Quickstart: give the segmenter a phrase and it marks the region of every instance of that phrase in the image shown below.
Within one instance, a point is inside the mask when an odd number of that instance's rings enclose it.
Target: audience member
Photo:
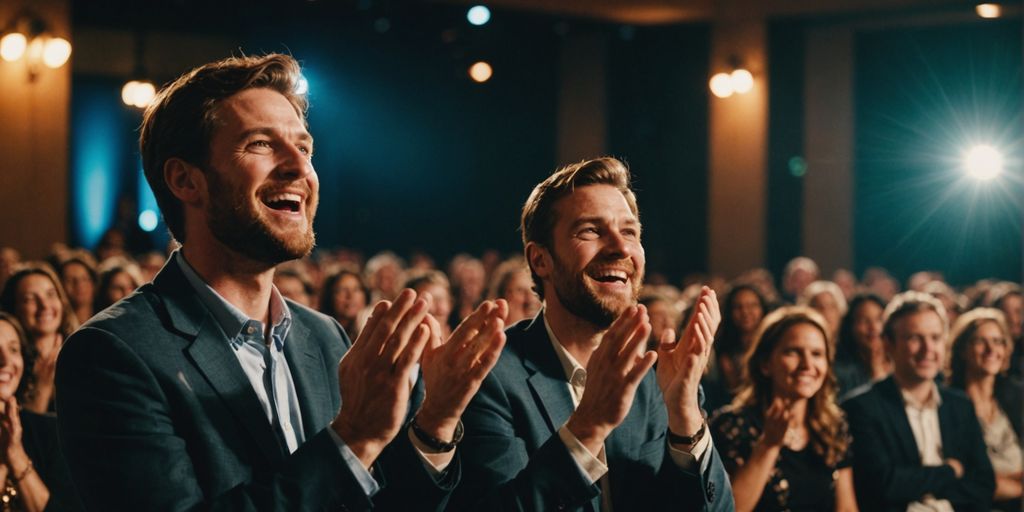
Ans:
[[[401,286],[404,281],[404,262],[391,251],[383,251],[368,260],[364,268],[365,278],[371,290],[371,303],[375,303],[380,300],[394,300],[401,290]]]
[[[25,369],[26,389],[22,406],[33,412],[41,414],[53,410],[53,399],[55,394],[54,375],[57,356],[65,340],[79,325],[60,281],[48,265],[38,262],[29,262],[17,268],[5,284],[0,296],[0,309],[15,315],[25,331],[37,355],[33,364]]]
[[[28,385],[24,370],[33,366],[36,353],[17,319],[8,313],[0,311],[0,377],[0,413],[0,428],[4,434],[0,436],[0,482],[6,482],[0,489],[0,503],[4,510],[22,510],[32,512],[81,510],[80,506],[58,446],[57,428],[54,416],[35,413],[26,408],[19,409],[19,404],[27,390]]]
[[[278,267],[274,274],[273,282],[282,296],[304,306],[311,308],[315,308],[315,302],[316,291],[312,281],[299,265],[284,265]]]
[[[58,271],[62,283],[77,320],[81,323],[89,319],[95,312],[93,308],[98,284],[98,278],[95,261],[91,254],[84,250],[78,250],[73,252],[59,264]]]
[[[21,261],[21,255],[17,250],[11,247],[0,247],[0,286],[1,288],[12,273]]]
[[[142,284],[142,277],[136,264],[130,260],[123,257],[114,256],[108,258],[100,264],[97,270],[98,274],[98,284],[93,307],[95,312],[99,312],[129,295]]]
[[[993,469],[986,452],[983,436],[970,399],[960,391],[935,384],[944,362],[948,329],[942,304],[928,294],[910,291],[897,296],[887,305],[882,336],[894,366],[893,375],[855,393],[842,404],[846,410],[854,445],[854,479],[858,502],[861,508],[873,511],[962,510],[989,511],[995,487]]]
[[[823,317],[829,330],[830,339],[835,340],[838,333],[841,321],[847,310],[847,301],[841,289],[835,283],[828,281],[815,281],[806,287],[799,297],[797,304],[803,306],[807,306],[819,312]]]
[[[355,344],[331,318],[284,299],[272,284],[276,265],[308,255],[315,243],[313,227],[320,183],[311,163],[313,141],[305,125],[306,97],[295,92],[301,69],[291,56],[234,57],[198,67],[164,88],[146,110],[139,136],[145,174],[172,236],[183,243],[154,281],[95,317],[68,339],[57,367],[59,442],[85,506],[98,510],[309,510],[426,509],[426,503],[442,503],[462,474],[453,448],[459,442],[461,413],[503,347],[504,302],[486,302],[449,341],[441,340],[439,324],[427,315],[431,302],[406,289],[392,302],[380,303]]]
[[[441,333],[444,338],[450,335],[451,331],[446,321],[452,314],[451,287],[447,278],[442,272],[435,270],[426,270],[419,275],[411,278],[405,283],[403,287],[415,290],[419,295],[429,294],[431,298],[431,306],[429,313],[440,323]]]
[[[839,388],[839,397],[843,397],[857,387],[880,380],[892,373],[892,363],[882,339],[883,323],[883,315],[886,304],[879,296],[869,293],[860,293],[851,299],[848,310],[841,322],[838,336],[836,361],[834,366]]]
[[[448,323],[454,327],[457,324],[475,309],[484,296],[486,281],[485,267],[479,259],[464,254],[455,256],[450,267],[450,272],[453,297],[452,314]]]
[[[667,332],[658,353],[646,349],[650,325],[644,306],[635,305],[643,278],[645,261],[635,195],[629,187],[630,174],[619,160],[605,157],[565,167],[536,186],[523,208],[521,228],[526,258],[545,307],[532,322],[521,322],[509,329],[506,349],[466,411],[465,478],[452,499],[453,510],[513,509],[518,510],[733,510],[732,494],[721,461],[711,442],[699,404],[699,385],[719,316],[714,292],[705,287],[698,310],[676,345],[673,332]],[[657,373],[650,371],[657,358]]]
[[[712,420],[712,432],[731,478],[737,511],[805,510],[810,511],[857,511],[850,460],[848,427],[836,400],[836,386],[832,367],[836,348],[823,317],[817,311],[804,307],[785,307],[773,312],[764,318],[755,341],[745,356],[743,387],[731,406],[719,412]]]
[[[859,286],[854,273],[847,269],[843,268],[839,268],[833,273],[832,280],[841,290],[845,299],[850,300],[857,292]]]
[[[977,308],[963,315],[952,329],[948,379],[951,386],[965,391],[973,403],[996,478],[996,483],[993,507],[999,510],[1020,512],[1021,506],[1023,469],[1021,445],[1022,395],[1021,382],[1007,375],[1013,343],[1001,311],[990,308]]]
[[[512,325],[522,320],[533,318],[541,307],[540,301],[533,289],[533,282],[525,262],[520,256],[505,261],[498,265],[494,271],[488,296],[492,299],[503,298],[509,303],[508,325]]]
[[[152,251],[141,255],[138,259],[138,264],[140,271],[142,283],[148,283],[152,281],[162,268],[167,260],[166,255],[156,251]]]
[[[655,291],[647,291],[645,284],[645,289],[638,300],[647,310],[651,326],[651,331],[648,341],[648,349],[657,350],[660,341],[667,331],[676,331],[680,328],[681,320],[681,312],[677,307],[675,302],[668,295]]]
[[[792,259],[785,267],[783,272],[782,283],[784,298],[788,302],[793,303],[799,298],[805,288],[814,281],[818,280],[820,273],[818,266],[812,259],[804,256],[800,256]]]
[[[324,282],[321,294],[319,311],[335,319],[352,338],[358,337],[362,327],[361,323],[357,321],[359,314],[369,306],[370,291],[357,271],[346,267],[342,267],[328,275]]]
[[[752,284],[736,283],[728,291],[722,304],[721,313],[723,320],[715,338],[713,364],[704,380],[707,410],[712,411],[733,401],[742,382],[742,359],[754,341],[760,323],[769,310],[766,300]]]

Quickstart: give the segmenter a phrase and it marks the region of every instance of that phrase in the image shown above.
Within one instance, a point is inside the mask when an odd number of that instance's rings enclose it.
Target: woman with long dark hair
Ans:
[[[885,349],[882,337],[883,325],[883,314],[886,304],[882,297],[869,293],[856,294],[850,301],[848,309],[840,324],[835,365],[835,371],[839,386],[840,398],[855,388],[884,378],[892,372],[892,363]]]

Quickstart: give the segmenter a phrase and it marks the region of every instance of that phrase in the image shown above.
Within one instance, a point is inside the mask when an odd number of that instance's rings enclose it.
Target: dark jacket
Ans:
[[[903,398],[892,376],[861,389],[843,403],[852,436],[854,480],[860,510],[904,512],[908,504],[930,494],[936,498],[949,500],[957,511],[989,511],[994,491],[994,474],[987,455],[981,430],[972,404],[967,396],[959,391],[939,386],[941,401],[938,411],[941,434],[943,457],[956,459],[963,465],[964,473],[960,479],[956,478],[953,468],[948,465],[924,467],[906,413]]]
[[[293,322],[284,345],[300,406],[305,442],[291,455],[277,438],[251,385],[215,319],[203,305],[175,262],[170,262],[149,285],[99,314],[68,339],[57,363],[58,417],[62,449],[85,506],[97,510],[362,510],[385,502],[398,508],[404,503],[442,502],[458,479],[459,465],[457,458],[439,483],[429,475],[403,432],[376,461],[373,473],[383,490],[369,500],[341,455],[327,428],[341,406],[337,374],[338,362],[351,343],[335,320],[289,301]]]

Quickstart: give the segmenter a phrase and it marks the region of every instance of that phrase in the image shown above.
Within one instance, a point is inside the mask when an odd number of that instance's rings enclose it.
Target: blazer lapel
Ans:
[[[175,262],[169,261],[154,280],[154,285],[165,305],[169,320],[173,327],[192,341],[186,349],[192,361],[235,417],[252,436],[269,460],[277,462],[283,460],[284,450],[273,431],[256,394],[230,347],[225,335],[202,304]]]
[[[961,443],[955,438],[959,433],[959,431],[955,416],[949,402],[948,397],[942,395],[942,402],[938,409],[940,435],[942,443],[942,457],[952,456],[956,457],[959,454],[952,454],[947,452],[949,448]],[[940,390],[940,397],[943,392]]]
[[[913,435],[902,396],[892,376],[878,383],[883,399],[881,403],[888,421],[897,438],[897,443],[903,451],[905,459],[915,464],[920,464],[921,460],[919,448]]]
[[[325,365],[321,354],[309,340],[310,330],[297,320],[297,316],[293,315],[293,323],[285,340],[284,351],[295,386],[302,419],[305,438],[308,439],[314,435],[329,422],[334,412],[330,411],[329,385],[324,372]]]
[[[521,349],[524,356],[524,366],[529,374],[528,383],[546,420],[547,427],[552,434],[563,425],[575,409],[564,371],[552,346],[544,324],[542,310],[526,329]]]

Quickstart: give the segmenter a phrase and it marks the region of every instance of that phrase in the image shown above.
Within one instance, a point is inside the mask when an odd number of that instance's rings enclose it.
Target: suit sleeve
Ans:
[[[583,506],[599,494],[599,487],[580,470],[568,449],[557,434],[552,434],[532,455],[528,454],[524,440],[517,436],[511,405],[501,383],[492,373],[485,380],[462,417],[466,427],[466,435],[459,449],[467,467],[449,510],[507,510],[511,511],[575,509]]]
[[[936,497],[949,500],[957,509],[981,511],[990,510],[995,488],[995,477],[984,441],[983,434],[971,403],[965,401],[962,407],[958,407],[958,417],[956,423],[958,434],[954,437],[960,441],[959,449],[955,451],[947,449],[947,456],[960,460],[964,468],[964,475],[952,485],[940,489],[935,493]]]
[[[844,403],[853,440],[852,450],[854,454],[853,464],[855,486],[859,503],[907,503],[919,500],[926,494],[937,496],[945,488],[956,485],[957,480],[953,469],[949,465],[924,467],[919,464],[909,464],[897,459],[891,455],[899,452],[900,447],[892,446],[893,436],[887,434],[880,411],[864,400],[868,396],[862,396]]]
[[[56,375],[59,408],[58,423],[61,446],[77,488],[87,508],[98,510],[284,510],[336,509],[363,510],[370,508],[371,503],[344,462],[326,428],[306,441],[268,481],[254,482],[249,477],[220,495],[211,495],[201,487],[184,438],[177,430],[170,404],[149,368],[124,342],[111,333],[87,326],[69,338],[59,357]]]

